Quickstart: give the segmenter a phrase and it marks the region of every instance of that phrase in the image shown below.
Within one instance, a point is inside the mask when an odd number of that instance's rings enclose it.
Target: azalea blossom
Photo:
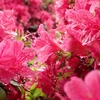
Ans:
[[[99,91],[100,85],[100,71],[99,70],[95,70],[93,71],[92,71],[88,74],[87,75],[84,80],[84,81],[81,79],[77,77],[72,77],[71,80],[66,83],[64,87],[65,92],[69,99],[70,100],[99,100],[100,98],[100,94],[99,96],[100,92],[100,89]]]
[[[32,47],[33,45],[33,49],[36,51],[37,57],[37,61],[41,61],[39,62],[43,63],[47,60],[49,56],[53,54],[55,52],[59,51],[60,49],[60,47],[55,41],[54,35],[48,33],[43,27],[43,25],[40,25],[38,31],[39,37],[34,39],[36,40],[34,41]]]
[[[8,36],[12,37],[17,36],[17,33],[15,32],[14,31],[16,27],[15,23],[15,19],[13,10],[3,10],[5,11],[0,11],[0,38],[1,40]]]
[[[91,57],[92,55],[95,59],[96,57],[97,62],[100,61],[100,57],[99,57],[100,55],[98,47],[100,46],[100,42],[99,38],[100,38],[99,34],[100,32],[99,27],[100,23],[99,18],[100,20],[99,13],[100,12],[98,12],[100,8],[100,2],[99,0],[91,1],[93,0],[86,1],[88,0],[76,0],[75,5],[75,11],[74,9],[70,9],[66,10],[65,14],[65,18],[68,22],[67,27],[66,26],[68,34],[70,34],[70,36],[75,38],[75,40],[79,41],[79,42],[86,51],[91,53]],[[95,6],[92,5],[96,4],[95,5]],[[80,47],[79,45],[78,48]],[[81,50],[83,50],[82,48]]]
[[[33,50],[30,48],[24,48],[24,43],[20,41],[16,40],[12,40],[6,39],[7,40],[3,40],[0,44],[0,71],[1,69],[0,74],[1,74],[0,77],[0,81],[7,84],[9,83],[11,79],[12,79],[17,75],[21,75],[23,77],[33,77],[34,75],[33,71],[31,71],[30,67],[29,69],[26,63],[30,60],[33,59],[34,55]],[[5,73],[7,74],[4,74]]]
[[[99,51],[100,45],[100,0],[1,0],[0,3],[0,62],[0,86],[6,94],[6,99],[9,100],[68,100],[100,100],[100,81],[99,83],[100,77],[100,49]]]
[[[15,18],[17,19],[15,20],[16,26],[22,26],[26,33],[26,29],[27,30],[32,26],[39,26],[39,24],[44,23],[47,28],[53,28],[53,23],[54,25],[53,20],[53,15],[52,17],[53,12],[51,15],[51,12],[46,11],[49,9],[52,11],[44,2],[48,2],[43,0],[37,0],[39,1],[35,0],[16,0],[18,1],[14,0],[1,0],[0,3],[0,9],[3,10],[7,9],[8,10],[13,10]],[[48,17],[49,14],[49,20],[45,21],[47,20],[43,21],[45,20],[39,16],[42,16],[40,15],[44,13],[41,12],[46,12],[45,16],[44,16],[45,18]],[[46,10],[44,10],[45,6],[47,6]],[[43,6],[44,4],[44,8]],[[50,20],[50,24],[49,22]]]

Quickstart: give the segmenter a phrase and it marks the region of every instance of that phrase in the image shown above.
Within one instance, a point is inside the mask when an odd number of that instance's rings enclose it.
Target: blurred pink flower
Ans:
[[[62,21],[60,20],[64,19],[64,17],[66,9],[70,8],[69,7],[69,4],[68,4],[70,0],[54,0],[56,1],[55,5],[56,17],[57,17],[56,20],[58,21]]]
[[[87,73],[87,76],[86,76],[84,81],[81,79],[77,77],[72,77],[70,81],[65,84],[64,89],[66,94],[69,98],[71,100],[99,100],[100,98],[100,88],[99,90],[100,86],[100,71],[98,70],[93,70],[95,71],[91,71],[88,75]]]
[[[14,31],[16,27],[15,22],[16,21],[14,16],[14,12],[11,10],[3,10],[5,11],[0,11],[0,38],[2,39],[9,35],[14,36],[18,35],[17,34],[17,33],[14,32]]]
[[[45,11],[41,11],[38,16],[41,17],[38,19],[41,19],[41,22],[44,23],[47,29],[52,29],[53,27],[54,22],[53,21],[51,14],[44,10]]]
[[[100,7],[100,0],[75,0],[75,8],[74,6],[75,10],[79,10],[82,9],[90,11],[92,13],[94,13],[96,8]]]

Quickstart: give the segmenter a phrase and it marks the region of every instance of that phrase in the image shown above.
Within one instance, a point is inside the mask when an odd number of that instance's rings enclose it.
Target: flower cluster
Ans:
[[[0,3],[0,9],[2,10],[6,9],[11,10],[13,10],[15,18],[16,18],[16,22],[15,20],[16,25],[18,28],[19,29],[22,31],[23,28],[25,33],[28,29],[29,33],[31,30],[33,30],[33,32],[37,32],[36,31],[40,23],[43,23],[47,29],[53,28],[54,20],[53,16],[52,15],[53,13],[52,8],[52,4],[50,7],[50,3],[52,3],[52,1],[50,0],[51,1],[40,0],[36,1],[38,0],[16,0],[18,1],[14,0],[1,0]],[[30,29],[31,27],[32,29]]]
[[[100,54],[99,50],[100,44],[100,0],[1,0],[0,3],[0,95],[0,100],[59,100],[99,100],[99,96],[100,90],[99,91],[100,83]]]
[[[44,30],[42,25],[40,25],[40,26],[37,32],[38,32],[39,37],[35,38],[32,45],[34,50],[35,50],[37,56],[35,61],[40,63],[40,65],[35,65],[41,70],[37,70],[38,76],[38,86],[43,89],[42,90],[46,95],[47,93],[48,98],[52,98],[54,100],[58,100],[58,96],[59,97],[63,100],[76,100],[83,99],[82,96],[79,97],[78,99],[78,92],[82,95],[86,91],[81,92],[81,88],[82,88],[86,87],[80,85],[80,91],[76,90],[75,88],[69,88],[74,86],[74,81],[75,81],[80,84],[81,84],[81,82],[77,82],[78,78],[73,78],[70,77],[76,76],[80,78],[84,79],[87,74],[88,73],[92,70],[99,69],[99,65],[100,57],[99,52],[100,38],[99,23],[100,15],[99,17],[100,1],[98,0],[94,0],[96,1],[90,0],[62,0],[57,0],[55,4],[56,19],[56,20],[58,24],[56,24],[56,28],[52,29],[51,29],[47,32],[48,31]],[[65,92],[63,89],[64,84],[69,84],[64,86]],[[70,78],[71,78],[71,82],[67,83],[68,82]],[[75,93],[72,91],[75,91],[76,95],[72,95]],[[93,94],[92,93],[90,98],[92,98]],[[89,100],[89,97],[88,99],[84,98],[84,99],[85,100]],[[98,77],[96,76],[94,75],[94,77]],[[73,82],[72,86],[71,83],[72,82]]]

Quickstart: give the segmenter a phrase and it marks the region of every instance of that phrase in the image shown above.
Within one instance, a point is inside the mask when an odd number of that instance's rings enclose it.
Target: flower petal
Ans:
[[[86,76],[85,81],[85,82],[88,86],[92,92],[95,98],[95,100],[100,100],[100,71],[96,70],[91,72]]]
[[[71,80],[72,81],[67,82],[65,85],[64,89],[66,93],[71,100],[94,100],[94,96],[93,98],[92,94],[86,85],[81,79],[76,77],[72,77]]]

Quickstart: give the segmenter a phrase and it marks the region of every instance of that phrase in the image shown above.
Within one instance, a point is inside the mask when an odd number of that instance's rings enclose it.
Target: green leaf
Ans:
[[[25,91],[23,87],[20,87],[20,88],[22,95],[22,99],[25,95]]]
[[[91,66],[93,64],[94,60],[94,58],[91,58],[89,63],[88,66]]]
[[[26,99],[27,100],[32,100],[31,97],[27,96]]]
[[[58,31],[56,31],[56,36],[57,38],[61,37],[61,33]]]
[[[24,42],[25,46],[30,47],[30,44],[32,44],[28,41],[26,41]]]
[[[42,91],[38,88],[37,88],[34,93],[33,96],[35,98],[39,96],[40,96],[41,92]]]
[[[30,91],[33,92],[34,91],[38,83],[36,82],[31,86]]]
[[[71,74],[67,72],[67,73],[64,74],[65,78],[66,78]]]
[[[6,92],[4,91],[5,90],[0,87],[0,100],[6,100]]]

